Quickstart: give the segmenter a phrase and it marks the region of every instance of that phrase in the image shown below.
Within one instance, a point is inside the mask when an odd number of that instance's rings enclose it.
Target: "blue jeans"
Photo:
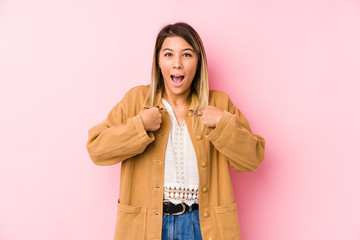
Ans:
[[[198,209],[191,212],[186,212],[180,215],[163,215],[162,236],[162,240],[202,240],[200,228],[199,217],[199,211]]]

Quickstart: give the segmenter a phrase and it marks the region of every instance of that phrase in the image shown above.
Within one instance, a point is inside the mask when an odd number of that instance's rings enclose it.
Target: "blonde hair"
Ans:
[[[209,97],[209,85],[208,80],[207,61],[204,47],[199,35],[191,26],[183,22],[177,22],[179,23],[171,24],[167,25],[161,29],[157,36],[154,50],[153,57],[151,80],[149,95],[150,101],[151,106],[154,106],[154,102],[157,92],[161,90],[164,91],[164,86],[163,77],[158,63],[160,50],[164,41],[167,37],[172,37],[177,36],[181,37],[190,44],[193,48],[198,57],[198,61],[197,70],[191,85],[191,92],[188,99],[190,102],[192,93],[195,93],[197,101],[193,103],[195,111],[202,109],[208,105]]]

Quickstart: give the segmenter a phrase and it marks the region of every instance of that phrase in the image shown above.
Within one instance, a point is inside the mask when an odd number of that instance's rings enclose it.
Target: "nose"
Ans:
[[[177,56],[179,57],[175,57],[174,60],[173,64],[173,68],[177,69],[181,69],[183,67],[182,63],[181,56]]]

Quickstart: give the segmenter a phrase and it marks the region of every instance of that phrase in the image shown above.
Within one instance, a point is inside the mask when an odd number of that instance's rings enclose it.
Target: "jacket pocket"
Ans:
[[[138,239],[140,240],[145,239],[146,220],[147,216],[147,207],[143,206],[132,206],[123,204],[118,201],[117,217],[115,233],[114,240],[131,239]]]
[[[239,223],[238,219],[236,203],[234,202],[233,204],[215,207],[215,211],[221,240],[239,240],[241,239],[240,234]]]

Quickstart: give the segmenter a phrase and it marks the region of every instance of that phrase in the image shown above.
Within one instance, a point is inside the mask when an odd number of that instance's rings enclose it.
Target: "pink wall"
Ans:
[[[115,221],[120,166],[104,167],[95,166],[88,157],[85,146],[88,129],[105,118],[108,112],[130,87],[149,82],[153,46],[156,34],[164,24],[182,20],[194,26],[202,36],[208,56],[211,87],[227,92],[250,121],[253,130],[266,138],[266,159],[256,172],[233,174],[234,188],[238,205],[243,240],[320,240],[360,240],[360,153],[360,105],[360,3],[354,0],[307,0],[301,1],[269,0],[214,1],[196,0],[123,1],[77,0],[54,1],[42,0],[2,0],[0,4],[0,109],[1,113],[0,146],[0,239],[9,240],[31,239],[42,240],[86,239],[91,240],[112,239]]]

